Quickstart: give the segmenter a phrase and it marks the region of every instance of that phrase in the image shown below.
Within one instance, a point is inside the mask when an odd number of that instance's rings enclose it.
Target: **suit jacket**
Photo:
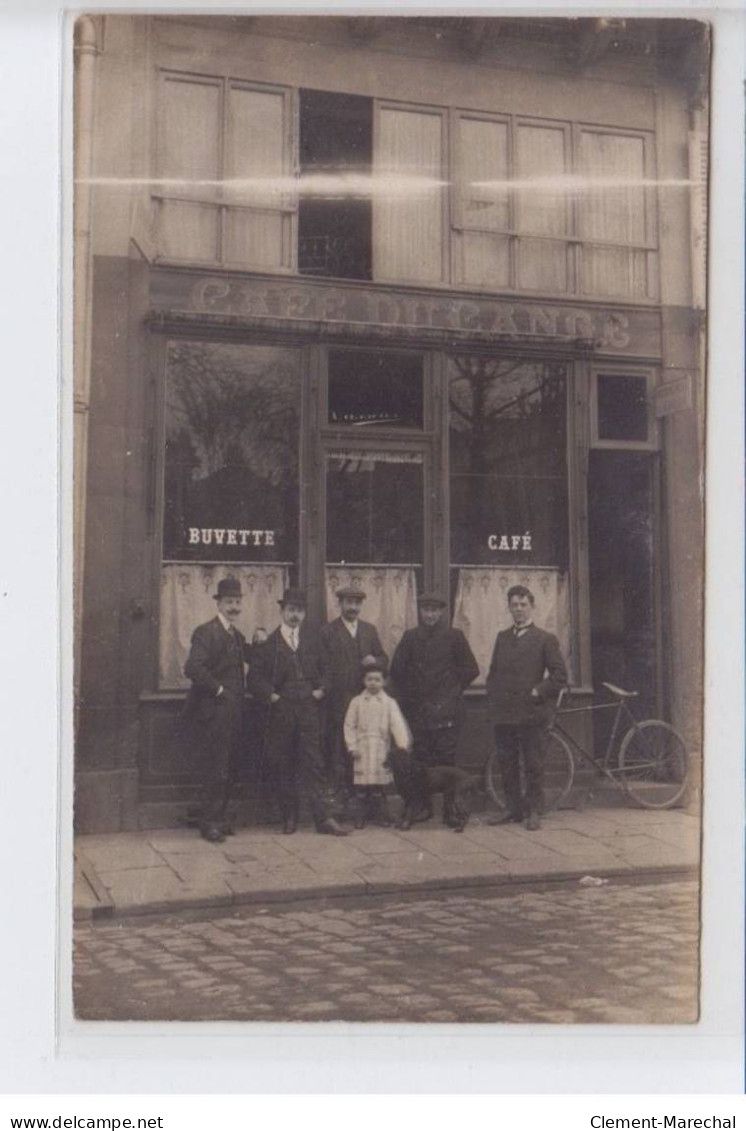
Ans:
[[[310,681],[312,690],[319,689],[328,690],[322,668],[317,641],[312,634],[301,629],[297,654],[287,645],[278,626],[270,635],[265,643],[252,647],[248,683],[249,692],[261,703],[268,704],[273,692],[282,695],[283,686],[296,678],[296,659],[303,677]]]
[[[567,672],[556,636],[532,625],[520,636],[516,636],[512,628],[502,631],[497,635],[486,683],[488,711],[494,724],[512,726],[547,726],[550,714],[549,705],[554,701],[561,688],[567,684]],[[531,697],[532,688],[537,690],[539,698]]]
[[[222,685],[225,694],[234,696],[242,700],[244,692],[244,659],[246,651],[246,640],[236,628],[234,641],[217,616],[210,621],[198,626],[193,633],[189,655],[184,668],[185,675],[193,682],[187,697],[186,714],[204,720],[212,718],[216,712],[218,690]]]
[[[404,713],[413,728],[435,729],[460,722],[463,713],[462,694],[479,674],[478,664],[463,633],[442,622],[431,628],[422,625],[404,632],[392,659],[391,676]]]
[[[327,704],[330,715],[342,722],[350,700],[362,689],[361,661],[363,657],[371,654],[386,667],[388,659],[382,646],[375,625],[358,619],[357,635],[353,639],[340,617],[323,626],[320,634],[321,656],[325,679],[329,688]]]

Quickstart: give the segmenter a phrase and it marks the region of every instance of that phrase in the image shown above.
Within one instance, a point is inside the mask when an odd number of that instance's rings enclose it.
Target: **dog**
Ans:
[[[397,748],[390,752],[388,760],[392,771],[396,788],[404,802],[404,810],[396,827],[406,830],[414,823],[428,820],[433,816],[432,797],[439,792],[443,795],[443,810],[444,822],[456,832],[462,832],[469,819],[471,793],[478,783],[478,779],[455,766],[428,766],[413,756],[411,752]]]

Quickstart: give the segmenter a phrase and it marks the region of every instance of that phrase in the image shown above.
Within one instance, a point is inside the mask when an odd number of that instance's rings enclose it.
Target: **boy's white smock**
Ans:
[[[393,775],[384,762],[393,744],[400,748],[407,749],[411,746],[411,733],[396,701],[382,690],[374,696],[366,690],[351,700],[344,723],[345,743],[353,758],[354,784],[359,785],[385,785],[393,781]]]

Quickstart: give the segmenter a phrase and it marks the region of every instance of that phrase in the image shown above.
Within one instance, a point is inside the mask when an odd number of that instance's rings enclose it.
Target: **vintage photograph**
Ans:
[[[646,1025],[695,1023],[699,1017],[704,543],[704,467],[709,25],[680,18],[94,14],[78,16],[74,31],[74,450],[75,790],[74,1013],[82,1020]]]

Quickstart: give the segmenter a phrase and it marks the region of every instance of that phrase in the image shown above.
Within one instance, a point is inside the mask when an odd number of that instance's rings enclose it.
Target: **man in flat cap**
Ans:
[[[359,614],[367,594],[361,589],[346,587],[335,592],[341,614],[322,628],[320,636],[322,662],[327,686],[326,709],[326,745],[330,766],[330,776],[341,804],[346,811],[353,793],[353,767],[346,749],[344,734],[344,722],[350,702],[362,689],[361,665],[376,662],[385,674],[388,660],[374,625],[361,619]]]
[[[478,664],[463,633],[449,625],[443,617],[447,604],[438,594],[425,593],[418,598],[420,625],[404,632],[392,659],[391,676],[395,692],[413,733],[413,755],[427,765],[454,765],[459,735],[463,720],[463,693],[479,673]],[[445,808],[443,818],[447,824],[453,823],[456,817]]]
[[[296,588],[288,588],[280,601],[282,622],[264,643],[252,649],[248,684],[250,692],[268,710],[264,739],[264,762],[267,776],[279,803],[283,832],[290,835],[296,831],[299,817],[299,776],[305,777],[317,830],[328,835],[342,836],[348,833],[333,817],[333,796],[326,772],[321,741],[321,704],[327,691],[317,643],[302,627],[306,616],[307,603],[305,592]]]
[[[217,616],[196,628],[192,637],[190,652],[183,672],[192,682],[188,695],[185,716],[195,720],[202,763],[202,791],[197,819],[201,835],[208,841],[221,843],[232,830],[227,820],[227,811],[237,772],[243,724],[245,639],[235,625],[241,611],[242,595],[240,581],[230,577],[220,580],[214,598],[217,603]]]

